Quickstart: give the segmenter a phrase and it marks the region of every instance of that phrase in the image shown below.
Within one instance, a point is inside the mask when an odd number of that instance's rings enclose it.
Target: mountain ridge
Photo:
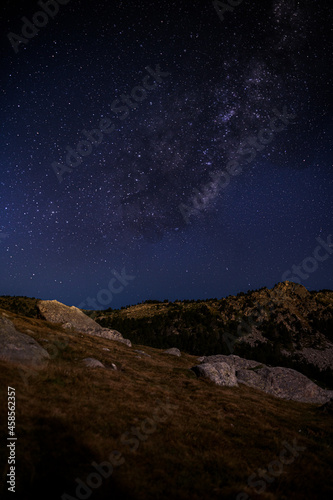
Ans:
[[[333,388],[333,291],[327,290],[310,292],[302,285],[287,281],[276,284],[272,289],[264,288],[219,299],[207,299],[203,301],[192,301],[188,300],[169,302],[147,301],[143,303],[113,311],[84,311],[104,327],[114,328],[125,334],[132,342],[141,343],[160,348],[176,347],[195,355],[234,354],[261,362],[293,368]]]
[[[101,329],[119,332],[133,343],[147,345],[157,348],[169,348],[176,347],[192,355],[205,356],[217,354],[233,354],[270,365],[296,369],[324,387],[333,389],[333,290],[309,291],[302,285],[287,281],[278,283],[271,290],[265,287],[240,293],[219,299],[168,301],[147,300],[141,303],[116,310],[109,308],[103,311],[95,311],[83,310],[85,315],[96,321]],[[0,307],[31,317],[43,318],[38,303],[50,302],[32,298],[16,297],[0,297]]]

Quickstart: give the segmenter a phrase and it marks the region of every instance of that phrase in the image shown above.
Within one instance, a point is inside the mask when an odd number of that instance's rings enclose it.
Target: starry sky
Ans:
[[[332,12],[330,0],[241,0],[222,3],[203,0],[152,1],[64,0],[57,2],[5,0],[2,7],[1,26],[2,69],[1,76],[0,230],[0,294],[33,296],[88,308],[115,308],[149,299],[201,299],[224,296],[275,284],[296,275],[291,266],[298,266],[298,280],[309,289],[333,289],[332,165]]]

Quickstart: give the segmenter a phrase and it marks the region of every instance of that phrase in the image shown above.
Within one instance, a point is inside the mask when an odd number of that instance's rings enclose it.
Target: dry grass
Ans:
[[[94,470],[90,462],[107,460],[112,450],[119,450],[126,460],[89,498],[96,499],[236,499],[239,492],[244,491],[254,500],[325,499],[331,498],[333,483],[331,472],[333,439],[332,418],[319,412],[316,406],[280,400],[244,386],[237,388],[222,388],[195,377],[189,368],[198,362],[196,357],[188,355],[176,358],[149,347],[135,345],[152,356],[139,359],[134,351],[123,344],[96,337],[65,331],[59,326],[39,320],[30,319],[6,313],[23,334],[29,328],[31,335],[53,355],[48,367],[33,374],[26,385],[17,366],[0,362],[1,392],[1,407],[6,411],[7,385],[15,387],[17,398],[17,497],[27,500],[36,498],[59,499],[64,491],[75,497],[75,478],[85,479]],[[284,466],[284,472],[271,483],[260,496],[246,484],[248,477],[277,459],[285,441],[291,444],[295,440],[307,449],[291,464]],[[174,407],[166,421],[156,423],[156,428],[135,451],[119,439],[123,434],[154,415],[154,410],[168,400]],[[107,366],[115,362],[119,371],[84,368],[80,361],[87,356],[97,358]],[[2,479],[5,484],[7,449],[1,446]],[[1,411],[1,428],[6,436],[6,417]]]

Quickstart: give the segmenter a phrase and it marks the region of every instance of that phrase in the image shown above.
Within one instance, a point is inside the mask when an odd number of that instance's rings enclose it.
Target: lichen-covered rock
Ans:
[[[181,356],[181,353],[179,349],[177,348],[170,348],[162,352],[165,354],[168,354],[173,355],[179,357]]]
[[[48,352],[43,348],[29,335],[18,332],[12,322],[6,318],[0,318],[0,359],[15,363],[37,367],[41,367],[45,365],[50,358]]]
[[[238,386],[237,379],[235,373],[235,369],[230,365],[224,362],[216,362],[212,363],[206,363],[198,365],[191,369],[196,373],[197,376],[207,378],[216,384],[222,386],[227,386],[229,387]]]
[[[264,365],[256,361],[252,360],[248,360],[235,355],[213,355],[209,356],[202,357],[201,363],[210,363],[223,362],[235,368],[235,371],[242,369],[246,369],[259,367],[263,367]]]
[[[131,343],[129,339],[124,339],[121,333],[117,331],[101,327],[101,326],[75,306],[67,306],[55,300],[49,300],[45,301],[39,301],[37,305],[40,313],[45,320],[54,323],[60,323],[64,329],[73,329],[77,331],[121,342],[131,347]]]
[[[42,317],[46,320],[53,323],[60,323],[65,328],[72,328],[82,332],[91,333],[89,332],[102,328],[98,324],[79,309],[74,306],[70,307],[63,304],[55,300],[48,300],[42,301],[42,300],[38,302],[37,306]]]
[[[82,361],[85,366],[89,368],[105,368],[105,367],[101,362],[94,358],[86,358],[82,360]]]
[[[94,331],[87,332],[89,333],[96,336],[108,339],[117,341],[125,344],[131,347],[132,345],[131,341],[128,339],[123,338],[122,334],[116,330],[113,330],[105,328],[99,327],[101,328]],[[101,326],[99,325],[96,323],[97,326]]]
[[[277,397],[301,402],[314,403],[326,403],[333,395],[333,391],[329,391],[322,389],[301,373],[289,368],[279,367],[266,367],[255,370],[240,370],[236,372],[238,382],[264,391]]]
[[[220,366],[227,365],[235,374],[236,382],[244,384],[250,387],[258,389],[280,398],[302,402],[311,403],[324,403],[330,400],[333,396],[333,391],[325,390],[318,386],[304,375],[290,368],[278,367],[269,367],[254,360],[247,360],[234,355],[214,355],[205,357],[204,356],[201,364],[192,369],[199,375],[205,376],[218,385],[226,385],[220,379]]]

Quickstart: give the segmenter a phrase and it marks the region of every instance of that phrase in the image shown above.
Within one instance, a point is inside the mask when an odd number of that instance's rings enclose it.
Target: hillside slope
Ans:
[[[0,404],[5,408],[8,386],[16,388],[16,431],[18,440],[16,450],[17,488],[15,498],[27,500],[38,498],[72,500],[76,498],[150,500],[249,499],[278,500],[329,499],[333,492],[333,479],[330,473],[333,456],[332,414],[317,405],[282,400],[248,387],[219,387],[203,379],[198,379],[190,369],[198,362],[198,357],[182,353],[181,357],[167,355],[157,349],[138,345],[133,347],[111,340],[65,329],[58,325],[36,318],[29,318],[0,308],[0,315],[13,322],[17,330],[34,338],[50,355],[48,366],[33,370],[5,361],[0,362]],[[6,489],[7,447],[2,445],[0,457],[2,484],[1,498],[14,498]],[[102,362],[105,368],[88,369],[81,361],[91,356]],[[1,412],[0,426],[5,437],[7,426],[6,412]]]
[[[265,288],[217,300],[162,302],[152,301],[113,311],[85,311],[104,327],[113,328],[120,331],[133,342],[141,343],[159,348],[176,347],[194,355],[234,354],[268,364],[295,368],[325,386],[333,388],[333,291],[308,292],[302,285],[289,282],[278,283],[273,289]]]

